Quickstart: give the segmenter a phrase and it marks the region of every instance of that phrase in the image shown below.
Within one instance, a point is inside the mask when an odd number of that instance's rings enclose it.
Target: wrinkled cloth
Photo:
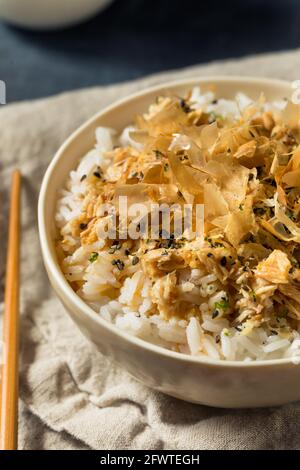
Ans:
[[[8,198],[11,170],[20,167],[23,175],[22,226],[21,359],[20,390],[19,449],[238,449],[300,449],[300,404],[292,404],[276,408],[249,410],[231,410],[215,409],[183,402],[152,390],[135,381],[124,371],[104,357],[85,339],[67,315],[52,291],[43,267],[38,239],[37,220],[37,199],[42,177],[53,155],[65,138],[85,120],[110,103],[133,92],[167,80],[214,75],[250,75],[300,80],[300,49],[292,52],[265,55],[232,61],[218,62],[160,74],[132,82],[72,92],[36,101],[8,105],[0,107],[0,169],[1,173],[0,196],[1,204],[0,301],[3,310],[4,262],[7,224]]]

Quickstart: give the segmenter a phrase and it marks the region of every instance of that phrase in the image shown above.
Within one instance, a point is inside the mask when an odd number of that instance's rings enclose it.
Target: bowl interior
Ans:
[[[95,145],[95,129],[99,126],[111,127],[119,131],[132,122],[135,115],[145,112],[150,104],[154,101],[156,96],[161,95],[176,94],[182,97],[192,86],[200,86],[202,91],[214,90],[217,98],[222,97],[232,99],[238,91],[246,93],[250,98],[257,99],[263,91],[268,101],[276,100],[291,96],[291,83],[282,81],[247,78],[208,77],[163,85],[140,92],[113,105],[98,113],[71,135],[60,148],[49,166],[44,178],[39,199],[39,229],[43,255],[54,276],[67,286],[67,282],[63,276],[57,261],[55,246],[56,229],[54,219],[58,191],[63,188],[70,171],[75,168],[81,157]],[[66,290],[70,303],[76,294],[70,288]],[[284,361],[281,359],[267,362],[273,362]],[[256,361],[256,363],[266,361]]]

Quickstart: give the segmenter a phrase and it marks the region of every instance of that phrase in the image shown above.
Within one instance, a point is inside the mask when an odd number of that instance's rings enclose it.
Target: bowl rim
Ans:
[[[45,209],[47,201],[47,191],[57,164],[64,155],[66,149],[72,141],[97,120],[106,114],[134,100],[153,93],[182,86],[190,87],[203,84],[231,83],[236,85],[241,84],[253,84],[259,86],[288,86],[290,82],[286,80],[253,77],[249,76],[205,76],[176,80],[158,84],[131,94],[114,102],[95,114],[76,129],[61,145],[50,162],[44,175],[40,190],[38,202],[38,226],[40,242],[44,263],[59,289],[63,297],[67,299],[69,304],[74,306],[83,315],[96,322],[103,328],[117,337],[121,337],[127,343],[157,355],[182,362],[217,367],[223,367],[246,368],[288,365],[298,366],[298,364],[290,358],[285,358],[269,360],[258,360],[249,362],[239,361],[230,361],[199,357],[173,351],[129,334],[103,319],[75,293],[64,276],[57,260],[52,255],[50,248],[51,236],[46,230]]]

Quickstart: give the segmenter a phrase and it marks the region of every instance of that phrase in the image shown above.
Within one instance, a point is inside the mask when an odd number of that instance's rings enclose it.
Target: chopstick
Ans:
[[[3,325],[3,356],[1,392],[1,400],[0,404],[1,408],[0,445],[0,450],[17,450],[18,425],[18,411],[19,367],[18,363],[19,349],[19,271],[20,249],[19,245],[20,241],[20,198],[21,176],[19,170],[15,170],[12,177],[8,242],[6,273],[5,301]]]

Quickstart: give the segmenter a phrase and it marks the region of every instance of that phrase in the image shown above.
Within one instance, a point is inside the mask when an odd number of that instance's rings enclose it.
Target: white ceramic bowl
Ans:
[[[70,170],[74,169],[79,159],[94,145],[94,134],[96,126],[108,126],[120,130],[130,123],[135,114],[144,112],[157,95],[171,90],[180,95],[193,86],[200,85],[202,90],[213,83],[216,87],[217,96],[232,98],[237,91],[243,91],[251,97],[255,98],[263,91],[269,101],[292,95],[290,83],[281,81],[246,78],[219,78],[209,77],[159,86],[136,94],[101,111],[71,135],[58,151],[48,168],[42,184],[39,201],[39,231],[43,257],[51,284],[68,312],[80,329],[98,348],[103,353],[116,361],[138,380],[153,388],[187,401],[218,407],[232,408],[274,406],[300,399],[300,365],[296,365],[289,359],[285,359],[247,363],[206,360],[170,351],[131,336],[121,331],[101,318],[76,295],[64,277],[57,262],[54,243],[54,217],[57,193],[63,186]]]
[[[89,18],[103,9],[114,0],[0,0],[0,18],[19,26],[35,29],[50,29],[60,27],[69,26]]]

